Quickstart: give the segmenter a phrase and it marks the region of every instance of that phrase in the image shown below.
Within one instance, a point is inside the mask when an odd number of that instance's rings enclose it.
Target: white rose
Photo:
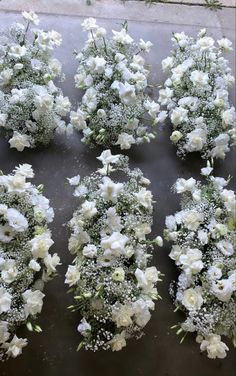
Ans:
[[[178,125],[182,123],[187,121],[188,119],[188,110],[185,109],[181,107],[178,107],[174,109],[171,114],[171,120],[173,124],[174,125]]]
[[[95,258],[97,255],[97,249],[95,245],[89,244],[88,245],[84,247],[82,252],[85,257],[90,258]]]
[[[203,73],[205,72],[195,70],[191,72],[190,79],[192,82],[194,86],[201,88],[207,85],[208,83],[209,78],[208,73]]]
[[[149,224],[145,223],[143,223],[135,227],[135,234],[139,240],[145,240],[145,236],[151,232],[151,228]]]
[[[198,231],[197,235],[199,240],[202,245],[206,245],[208,242],[208,235],[207,231],[202,230],[198,230]]]
[[[84,112],[82,110],[78,109],[77,112],[71,111],[70,115],[70,119],[71,123],[76,129],[81,130],[86,128],[87,127],[86,120],[86,116]]]
[[[62,95],[58,95],[55,102],[55,112],[60,115],[63,116],[67,116],[65,115],[69,112],[71,105],[71,104],[68,98],[69,97],[63,97]]]
[[[4,312],[8,312],[10,310],[12,298],[12,294],[11,296],[4,287],[0,287],[0,314],[2,314]]]
[[[104,72],[106,64],[106,60],[102,57],[97,56],[95,57],[89,57],[89,58],[86,63],[86,64],[91,72],[101,74]]]
[[[29,241],[29,246],[30,244],[32,254],[35,259],[39,258],[43,258],[46,256],[49,249],[54,243],[55,242],[51,239],[51,235],[49,231],[47,231],[40,235],[36,235],[33,239]]]
[[[201,288],[199,287],[195,287],[197,288],[190,288],[184,291],[183,295],[182,304],[190,311],[194,310],[195,311],[199,310],[201,307],[203,303],[203,299],[201,293]]]
[[[227,126],[232,125],[234,124],[235,120],[235,111],[234,107],[231,107],[231,108],[222,112],[221,115],[223,123],[223,125]]]
[[[112,351],[119,351],[124,347],[126,346],[125,333],[125,331],[121,332],[123,333],[117,334],[107,343],[110,345]]]
[[[206,130],[202,128],[197,128],[191,132],[187,134],[187,141],[188,139],[186,146],[185,146],[187,150],[191,152],[198,151],[202,150],[202,149],[206,143],[207,139],[207,137]]]
[[[214,280],[219,279],[222,277],[222,273],[221,269],[215,266],[211,266],[208,270],[207,273],[210,279]]]
[[[30,315],[34,315],[41,312],[43,304],[43,299],[45,295],[40,291],[38,290],[33,291],[29,289],[22,294],[22,295],[24,303],[25,303],[24,308],[24,310],[27,318]]]
[[[16,278],[18,274],[18,270],[16,266],[15,260],[9,260],[11,259],[7,260],[4,266],[4,268],[1,273],[1,276],[4,282],[9,284],[13,282]]]
[[[216,247],[226,256],[230,256],[234,254],[234,249],[233,245],[229,242],[225,240],[222,240],[217,243],[216,242]]]
[[[138,193],[135,193],[134,195],[139,203],[141,205],[145,208],[151,210],[152,210],[152,199],[153,197],[151,191],[150,191],[145,188],[141,188]]]
[[[127,327],[131,325],[132,325],[132,321],[131,317],[133,316],[133,312],[132,308],[128,305],[119,305],[121,306],[117,309],[113,310],[112,317],[112,319],[116,324],[118,328],[121,327]]]
[[[66,285],[67,283],[70,287],[76,284],[80,279],[80,273],[77,267],[69,265],[68,268],[67,272],[65,276],[66,277],[65,281]]]
[[[185,225],[188,229],[193,231],[197,230],[197,229],[204,219],[204,218],[203,214],[198,212],[194,210],[189,210],[184,214],[183,221]]]
[[[203,52],[204,51],[211,49],[214,45],[214,39],[210,37],[205,36],[197,40],[197,46],[199,46]]]
[[[10,81],[13,75],[13,70],[9,68],[2,70],[0,74],[0,86],[2,86],[7,85]]]
[[[88,201],[86,200],[81,206],[81,207],[80,211],[83,216],[87,219],[91,219],[97,213],[96,202],[94,201]]]
[[[202,260],[201,262],[202,256],[202,252],[196,248],[192,249],[189,248],[186,253],[187,254],[180,255],[179,259],[179,263],[181,264],[183,269],[186,273],[187,274],[196,274],[200,272],[204,266]]]
[[[5,114],[0,113],[0,127],[4,127],[6,123],[7,117],[7,115]]]
[[[84,31],[89,31],[94,30],[98,28],[98,25],[96,23],[96,19],[95,19],[91,17],[90,17],[86,19],[85,19],[81,25],[82,26]]]
[[[19,58],[23,57],[26,53],[27,52],[27,48],[24,46],[16,45],[12,45],[14,46],[11,46],[9,50],[8,55],[13,58]]]
[[[219,300],[223,302],[227,302],[229,301],[231,297],[233,292],[235,291],[235,287],[232,280],[230,278],[226,279],[222,279],[212,283],[212,292]]]

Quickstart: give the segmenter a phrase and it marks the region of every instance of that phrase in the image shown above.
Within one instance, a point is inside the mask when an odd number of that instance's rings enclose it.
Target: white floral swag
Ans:
[[[230,180],[210,175],[213,169],[208,162],[208,166],[200,171],[207,181],[203,183],[192,178],[186,180],[182,178],[177,180],[174,186],[174,190],[181,195],[181,204],[182,210],[173,215],[166,217],[166,223],[165,238],[174,243],[169,256],[176,264],[180,271],[178,282],[172,284],[170,291],[176,306],[176,310],[182,310],[186,315],[186,320],[172,328],[177,328],[177,334],[183,334],[182,341],[188,332],[193,332],[197,334],[196,340],[200,343],[201,352],[206,350],[209,358],[225,358],[226,353],[229,349],[225,343],[221,340],[221,336],[228,337],[236,345],[235,329],[236,325],[235,317],[236,291],[236,259],[235,255],[236,201],[234,192],[226,188]]]
[[[147,93],[149,70],[142,55],[149,52],[152,45],[149,41],[145,42],[141,39],[136,43],[127,32],[127,23],[122,28],[120,32],[112,30],[113,36],[108,39],[106,30],[96,24],[96,20],[88,17],[82,24],[83,29],[88,32],[88,38],[82,51],[76,54],[76,58],[79,64],[75,78],[75,84],[77,88],[85,90],[77,111],[72,111],[70,120],[73,127],[82,131],[83,135],[82,141],[89,145],[102,145],[106,147],[117,145],[122,149],[128,149],[134,144],[139,144],[143,142],[148,142],[155,137],[153,125],[163,122],[166,117],[166,111],[160,111],[160,105],[151,100]]]
[[[67,126],[63,118],[70,110],[70,102],[68,98],[63,96],[62,91],[52,82],[56,78],[62,79],[65,77],[61,73],[61,64],[53,55],[54,49],[61,45],[62,39],[60,34],[54,30],[46,31],[37,28],[31,29],[31,25],[37,26],[39,22],[37,15],[32,12],[23,12],[24,23],[14,23],[7,31],[0,33],[0,128],[9,141],[10,147],[22,151],[26,148],[34,148],[42,144],[47,145],[53,136],[55,130],[60,133],[65,132],[70,133],[72,128]]]
[[[225,158],[226,153],[230,150],[230,146],[234,144],[236,139],[235,124],[235,108],[229,103],[229,89],[234,83],[234,78],[231,73],[227,60],[223,57],[223,53],[232,50],[232,43],[226,38],[219,39],[216,46],[214,39],[208,36],[204,28],[199,33],[196,39],[188,36],[184,33],[174,33],[172,38],[173,46],[172,54],[162,61],[162,68],[170,74],[159,94],[159,101],[161,105],[166,105],[168,110],[173,129],[170,139],[177,147],[177,154],[183,158],[189,153],[195,152],[199,152],[202,158]]]
[[[17,328],[21,325],[26,324],[28,329],[32,331],[40,332],[41,328],[35,323],[37,316],[42,310],[44,295],[43,291],[44,283],[53,278],[56,272],[56,266],[60,264],[60,259],[56,253],[52,255],[48,252],[53,243],[50,231],[47,226],[53,219],[54,214],[47,198],[42,195],[42,186],[37,187],[26,180],[34,177],[34,173],[31,166],[27,164],[17,166],[11,175],[0,175],[0,360],[3,361],[10,357],[14,358],[22,353],[22,348],[27,345],[27,338],[18,338],[16,334]]]
[[[68,180],[75,188],[74,195],[81,198],[81,204],[74,214],[69,224],[72,232],[69,242],[69,250],[75,257],[72,264],[68,268],[65,281],[70,287],[70,291],[74,293],[74,304],[69,307],[73,311],[79,310],[83,317],[78,327],[78,331],[82,334],[83,340],[78,347],[96,351],[100,349],[118,351],[124,347],[128,338],[134,337],[138,338],[151,317],[151,312],[154,308],[154,302],[159,296],[155,286],[160,279],[160,274],[154,266],[149,266],[150,253],[148,250],[153,248],[154,244],[162,245],[162,238],[158,237],[152,241],[145,238],[151,232],[153,200],[151,191],[146,188],[150,182],[144,177],[139,169],[130,170],[128,166],[128,158],[121,155],[112,155],[110,150],[106,150],[98,158],[104,166],[91,175],[80,180],[80,175]],[[117,172],[124,173],[126,177],[124,182],[116,182],[111,177],[111,173]]]

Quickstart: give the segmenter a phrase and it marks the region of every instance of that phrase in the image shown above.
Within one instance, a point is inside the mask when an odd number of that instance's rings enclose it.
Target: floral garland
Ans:
[[[183,339],[188,332],[197,332],[196,340],[200,345],[201,351],[207,351],[208,357],[212,359],[226,357],[227,345],[221,341],[221,335],[230,338],[236,347],[236,317],[235,313],[236,295],[236,263],[235,250],[236,206],[235,193],[225,188],[229,182],[223,178],[210,176],[212,169],[209,163],[207,167],[200,170],[206,179],[206,183],[202,183],[192,178],[187,180],[179,178],[174,186],[175,192],[182,195],[181,205],[182,210],[166,218],[165,238],[174,242],[169,256],[176,264],[181,272],[177,285],[173,284],[170,290],[175,302],[177,309],[181,309],[187,316],[186,321],[172,328],[178,328],[177,334],[185,332]]]
[[[141,38],[139,43],[135,42],[127,32],[127,23],[119,32],[113,30],[113,37],[108,40],[106,30],[96,24],[96,20],[88,17],[82,24],[83,30],[88,32],[88,38],[82,51],[76,54],[79,65],[75,79],[75,87],[85,90],[84,94],[78,108],[77,112],[71,111],[71,123],[73,127],[82,131],[84,136],[82,141],[89,145],[101,145],[105,146],[118,145],[122,149],[129,149],[132,144],[139,144],[145,141],[149,142],[155,136],[152,129],[143,122],[155,125],[166,118],[166,111],[160,111],[160,105],[151,100],[146,91],[148,85],[147,80],[149,72],[140,53],[149,53],[152,42],[144,42]]]
[[[89,177],[85,177],[81,181],[79,176],[69,179],[70,184],[76,187],[74,195],[81,198],[82,202],[80,207],[74,214],[70,222],[72,233],[69,242],[69,251],[76,256],[72,264],[68,267],[65,283],[69,284],[74,295],[75,303],[70,307],[73,311],[80,310],[83,317],[77,329],[84,337],[78,348],[83,348],[95,351],[99,349],[119,351],[126,345],[126,339],[133,337],[140,338],[143,329],[151,317],[150,311],[154,309],[154,301],[159,297],[155,285],[160,279],[160,274],[154,266],[147,266],[151,256],[147,249],[152,248],[154,244],[162,245],[162,237],[157,237],[154,241],[146,240],[146,235],[151,232],[153,204],[152,193],[145,188],[150,182],[145,178],[139,169],[130,170],[128,166],[128,158],[121,155],[112,155],[110,150],[105,150],[98,159],[103,163],[103,167]],[[115,182],[110,178],[111,172],[117,171],[126,175],[125,183]]]
[[[48,32],[37,29],[33,29],[31,35],[28,37],[30,25],[38,25],[39,20],[36,14],[32,12],[23,12],[22,14],[26,24],[17,23],[13,24],[7,32],[1,33],[0,38],[0,126],[4,131],[11,147],[21,151],[25,148],[34,148],[41,144],[48,144],[56,129],[58,132],[71,131],[71,127],[66,127],[66,123],[62,118],[70,111],[70,103],[68,98],[63,96],[61,89],[54,85],[53,80],[57,77],[63,79],[61,72],[61,63],[56,59],[52,55],[54,48],[60,46],[62,40],[60,34],[53,30]]]
[[[172,39],[174,47],[172,55],[162,61],[162,69],[171,73],[171,76],[165,81],[165,88],[160,90],[159,95],[159,102],[167,107],[174,130],[170,138],[173,143],[177,145],[177,153],[181,158],[185,157],[187,153],[196,152],[200,152],[202,158],[225,158],[225,154],[230,150],[230,145],[235,144],[236,135],[235,128],[235,108],[230,105],[228,97],[228,88],[234,84],[234,78],[231,74],[231,70],[228,65],[228,61],[222,56],[222,53],[232,50],[231,43],[228,39],[224,38],[217,41],[218,46],[215,46],[213,38],[207,36],[205,28],[199,32],[197,39],[188,36],[183,33],[174,33]]]
[[[22,352],[22,348],[27,345],[27,339],[17,337],[16,332],[18,326],[26,324],[28,329],[32,331],[40,332],[41,328],[34,322],[38,313],[40,313],[42,308],[44,295],[42,291],[45,283],[55,275],[56,267],[60,261],[57,254],[50,255],[48,251],[53,243],[47,224],[52,221],[54,215],[53,210],[49,205],[49,200],[42,195],[42,186],[37,187],[26,181],[26,178],[33,178],[34,174],[31,166],[27,164],[23,164],[16,168],[11,175],[0,175],[0,360],[5,360],[10,357],[16,357]]]

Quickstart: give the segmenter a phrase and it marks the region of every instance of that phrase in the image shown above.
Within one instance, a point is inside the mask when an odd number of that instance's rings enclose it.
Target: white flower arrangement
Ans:
[[[31,24],[38,25],[39,21],[37,15],[32,12],[23,12],[24,24],[20,23],[13,24],[7,31],[0,34],[0,130],[2,129],[9,140],[10,147],[15,148],[19,151],[23,151],[26,148],[34,148],[41,144],[48,144],[55,131],[62,132],[66,131],[70,133],[72,127],[67,127],[65,122],[62,118],[70,111],[70,102],[68,98],[63,96],[61,89],[55,86],[53,82],[55,78],[63,79],[64,77],[61,73],[61,63],[53,57],[53,50],[61,44],[61,35],[54,30],[46,31],[35,29],[29,34]]]
[[[176,264],[181,272],[178,279],[177,285],[172,284],[170,291],[176,306],[176,310],[181,309],[186,315],[186,320],[172,328],[177,328],[177,334],[184,334],[182,341],[188,332],[197,332],[196,340],[200,345],[201,351],[207,351],[208,357],[212,359],[225,357],[229,348],[221,339],[221,335],[229,338],[236,347],[236,321],[235,317],[236,289],[236,259],[235,252],[236,204],[235,193],[231,190],[226,189],[228,182],[224,178],[211,176],[212,168],[208,161],[208,166],[200,171],[206,178],[205,184],[192,178],[186,180],[181,178],[177,180],[174,186],[175,192],[182,195],[181,204],[182,210],[173,215],[166,216],[166,223],[165,238],[174,242],[169,256]]]
[[[26,324],[28,329],[32,331],[40,332],[41,328],[35,323],[37,316],[41,311],[43,304],[44,292],[43,294],[44,283],[53,278],[56,272],[56,267],[61,262],[57,254],[52,255],[48,252],[53,242],[50,231],[46,225],[53,220],[54,215],[53,210],[49,205],[49,200],[42,195],[42,186],[36,187],[25,179],[34,177],[34,173],[30,165],[24,164],[17,167],[12,174],[0,176],[0,360],[3,361],[10,357],[14,358],[21,354],[22,350],[27,344],[27,339],[17,337],[16,331],[19,326]]]
[[[110,38],[106,37],[107,31],[103,28],[98,26],[95,19],[89,18],[82,23],[83,30],[88,32],[88,38],[82,51],[76,54],[76,58],[79,64],[75,78],[75,87],[85,90],[77,111],[71,111],[71,123],[74,128],[82,131],[83,135],[82,141],[89,145],[101,145],[107,147],[117,145],[122,149],[128,149],[134,144],[139,144],[143,142],[148,142],[155,137],[154,132],[154,126],[166,118],[166,111],[160,111],[160,105],[151,100],[147,93],[149,70],[141,53],[148,53],[152,45],[149,41],[145,42],[141,39],[137,44],[127,32],[127,24],[119,31],[112,31],[114,37]]]
[[[224,159],[226,154],[230,149],[231,145],[235,144],[236,137],[235,124],[235,108],[230,105],[228,88],[234,84],[234,78],[231,74],[231,70],[226,59],[222,56],[223,52],[227,52],[232,50],[232,43],[226,38],[219,39],[216,46],[214,39],[207,36],[206,30],[202,29],[199,33],[196,39],[188,36],[184,32],[172,34],[173,47],[172,54],[162,61],[162,69],[170,73],[169,77],[165,82],[165,88],[160,90],[159,95],[159,101],[162,105],[166,105],[168,110],[173,129],[170,139],[177,147],[177,153],[181,158],[185,157],[187,153],[195,152],[199,152],[202,158],[220,158]]]
[[[128,338],[141,336],[143,329],[151,317],[150,311],[154,310],[154,302],[159,296],[155,285],[160,279],[160,274],[154,266],[148,266],[151,255],[148,249],[152,249],[154,244],[162,245],[162,237],[157,237],[154,241],[146,240],[146,235],[151,232],[153,204],[152,193],[145,188],[150,182],[139,169],[130,170],[128,166],[128,157],[120,155],[112,155],[110,150],[106,150],[97,158],[103,163],[103,168],[99,169],[89,177],[80,180],[80,175],[68,180],[75,188],[74,195],[82,200],[79,208],[74,214],[69,224],[72,232],[69,242],[69,250],[75,257],[73,265],[69,265],[65,281],[70,287],[74,295],[75,303],[69,307],[73,312],[79,310],[83,317],[77,329],[84,337],[78,348],[95,351],[100,349],[118,351],[124,347]],[[112,172],[126,174],[125,182],[116,182],[109,177]]]

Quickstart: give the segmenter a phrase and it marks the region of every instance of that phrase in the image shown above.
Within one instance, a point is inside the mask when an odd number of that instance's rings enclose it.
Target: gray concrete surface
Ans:
[[[65,308],[72,303],[72,296],[65,293],[67,288],[64,284],[64,273],[72,258],[67,250],[68,232],[63,225],[71,216],[77,205],[77,200],[72,195],[72,191],[65,179],[79,173],[83,176],[91,173],[99,165],[95,157],[102,151],[98,149],[90,150],[80,142],[80,135],[76,133],[68,139],[58,135],[49,147],[36,150],[27,150],[21,153],[10,149],[6,140],[0,139],[0,168],[6,173],[11,171],[16,164],[27,162],[32,164],[36,173],[35,183],[45,184],[45,192],[55,210],[55,220],[51,228],[55,242],[53,249],[60,254],[63,264],[59,269],[59,276],[47,285],[45,303],[39,322],[43,330],[43,334],[30,334],[24,328],[18,333],[29,337],[29,345],[23,350],[23,355],[4,364],[0,364],[0,376],[166,376],[233,376],[236,366],[235,351],[230,344],[230,352],[225,360],[212,361],[199,353],[199,345],[195,343],[194,336],[189,335],[181,346],[178,337],[169,328],[181,319],[181,314],[173,313],[173,307],[168,294],[169,282],[177,276],[174,264],[168,257],[168,243],[154,254],[154,263],[165,275],[164,282],[158,286],[163,300],[158,302],[151,320],[146,329],[146,335],[138,341],[129,341],[127,347],[120,353],[105,352],[93,353],[82,351],[76,354],[75,350],[80,339],[76,329],[79,319],[78,315],[69,313]],[[168,140],[171,132],[169,122],[158,132],[158,136],[152,143],[133,148],[128,154],[133,167],[139,166],[152,182],[151,187],[156,200],[154,218],[153,234],[162,234],[165,216],[170,214],[179,208],[178,198],[169,191],[178,176],[199,178],[199,171],[204,162],[198,157],[193,155],[183,162],[176,157],[176,149]],[[217,15],[203,12],[197,7],[182,13],[172,8],[173,19],[167,17],[169,13],[163,14],[163,19],[150,15],[150,23],[143,19],[148,16],[140,13],[129,24],[130,33],[135,37],[153,41],[154,45],[149,61],[152,65],[152,81],[164,82],[164,76],[160,68],[161,60],[168,55],[171,45],[170,37],[173,31],[194,34],[203,26],[209,26],[209,34],[218,39],[224,35],[232,39],[235,47],[233,10],[225,9]],[[62,46],[57,52],[57,56],[62,61],[67,80],[61,86],[75,104],[81,96],[80,92],[74,89],[73,77],[76,70],[76,63],[72,56],[73,49],[81,47],[86,37],[81,28],[81,17],[43,14],[41,18],[41,27],[55,29],[62,33],[64,42]],[[231,151],[224,162],[219,160],[216,164],[215,173],[224,176],[235,173],[235,151]],[[108,28],[118,28],[122,19],[121,10],[110,14],[110,19],[99,13],[99,23]],[[14,12],[0,12],[1,28],[18,19]],[[233,52],[230,56],[231,66],[235,65]],[[231,186],[236,188],[234,179]],[[127,13],[127,18],[131,18],[131,13]],[[231,99],[235,102],[232,90]]]

